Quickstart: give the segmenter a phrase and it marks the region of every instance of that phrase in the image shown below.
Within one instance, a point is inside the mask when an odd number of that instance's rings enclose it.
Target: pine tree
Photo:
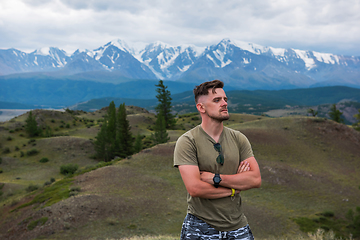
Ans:
[[[28,116],[26,120],[25,119],[26,124],[25,126],[25,130],[28,134],[30,137],[39,136],[41,132],[41,130],[42,129],[38,128],[37,123],[35,119],[35,116],[33,116],[32,111],[30,111]]]
[[[168,87],[164,85],[162,80],[160,80],[158,84],[154,86],[158,87],[156,90],[158,94],[156,96],[157,100],[158,98],[159,103],[155,108],[157,115],[157,117],[160,113],[164,118],[166,128],[169,129],[174,128],[176,124],[176,120],[174,115],[171,112],[171,100],[172,100],[170,91],[166,88]]]
[[[314,117],[316,117],[318,113],[318,111],[313,110],[315,109],[310,108],[308,111],[309,115],[310,114]]]
[[[142,138],[143,137],[139,134],[137,134],[134,145],[134,153],[137,153],[141,151],[143,147]]]
[[[107,135],[108,142],[110,146],[110,154],[111,158],[114,158],[118,149],[119,146],[117,142],[116,141],[116,131],[117,127],[116,112],[116,107],[114,101],[112,101],[109,105],[109,107],[107,113],[108,118],[107,127],[107,131],[108,137]]]
[[[170,138],[168,135],[167,130],[166,132],[165,118],[163,115],[159,114],[158,114],[155,127],[155,132],[152,136],[152,138],[156,144],[166,143]]]
[[[119,106],[119,108],[117,118],[117,125],[116,140],[118,145],[118,149],[117,153],[122,157],[126,157],[132,155],[133,153],[133,139],[132,135],[130,131],[131,128],[128,119],[127,121],[127,116],[126,112],[125,103],[124,103]]]
[[[100,159],[106,162],[111,160],[112,158],[111,148],[111,144],[109,140],[108,127],[108,118],[107,114],[104,118],[104,120],[100,130],[96,137],[95,136],[96,140],[94,142],[94,146],[96,153],[96,158]]]
[[[109,138],[114,139],[115,139],[116,133],[116,107],[114,101],[112,101],[109,105],[107,113],[108,115],[108,122],[107,126],[108,128]]]
[[[333,104],[330,110],[329,114],[330,118],[336,122],[341,123],[343,123],[343,119],[341,118],[342,112],[341,112],[336,108],[336,104]]]
[[[120,105],[117,112],[114,102],[111,102],[108,109],[107,113],[104,118],[103,124],[98,134],[94,143],[96,153],[96,157],[105,161],[109,161],[116,156],[122,157],[126,157],[133,154],[133,137],[130,131],[130,126],[126,113],[125,103]]]

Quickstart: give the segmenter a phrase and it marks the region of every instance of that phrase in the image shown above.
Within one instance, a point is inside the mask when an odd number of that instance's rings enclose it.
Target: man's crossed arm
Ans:
[[[236,174],[230,175],[225,175],[221,174],[220,176],[222,179],[218,188],[214,188],[213,181],[214,173],[206,172],[200,172],[198,166],[188,165],[180,165],[179,170],[186,188],[190,195],[194,197],[198,197],[212,199],[226,197],[230,196],[232,192],[231,188],[235,189],[236,193],[253,188],[257,188],[261,186],[261,176],[259,167],[255,157],[251,157],[241,162]]]

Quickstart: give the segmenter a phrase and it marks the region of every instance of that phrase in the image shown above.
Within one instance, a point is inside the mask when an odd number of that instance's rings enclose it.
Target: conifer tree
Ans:
[[[168,135],[167,130],[166,132],[165,118],[162,114],[158,114],[155,127],[155,132],[152,136],[152,138],[156,144],[166,143],[170,138]]]
[[[108,112],[107,110],[108,118],[108,124],[107,124],[109,136],[111,139],[115,139],[116,133],[116,107],[114,101],[112,101],[109,105]]]
[[[119,146],[118,145],[116,141],[116,130],[117,128],[116,123],[117,125],[116,116],[116,107],[114,101],[112,101],[109,105],[109,107],[107,113],[108,119],[107,126],[108,142],[110,146],[110,150],[111,154],[110,154],[112,158],[115,157],[117,151]]]
[[[341,118],[342,112],[341,112],[336,108],[336,104],[333,104],[330,110],[329,114],[330,118],[336,122],[341,123],[343,123],[343,119]]]
[[[119,106],[119,108],[117,116],[117,124],[116,141],[118,145],[118,152],[121,157],[125,157],[129,156],[134,153],[133,152],[133,139],[132,135],[130,131],[131,128],[128,119],[127,121],[127,116],[126,112],[125,103],[124,103]]]
[[[310,114],[314,117],[316,117],[318,113],[318,111],[313,110],[315,109],[310,108],[308,111],[309,115]]]
[[[30,111],[28,116],[26,120],[25,119],[26,124],[25,126],[25,130],[28,134],[30,137],[39,136],[41,133],[41,129],[37,126],[37,122],[36,121],[35,116],[33,116],[32,111]]]
[[[110,161],[116,156],[123,157],[127,157],[133,153],[133,138],[130,129],[129,121],[127,119],[125,104],[121,104],[117,112],[114,102],[111,102],[108,110],[106,115],[105,115],[103,123],[94,143],[96,153],[96,157],[105,161]]]
[[[143,137],[139,134],[138,133],[135,139],[134,148],[134,153],[137,153],[141,151],[143,147],[142,138]]]
[[[96,140],[94,142],[94,146],[96,153],[96,158],[100,159],[106,162],[111,160],[112,158],[111,148],[111,144],[109,140],[108,127],[108,118],[107,114],[104,118],[104,120],[100,130],[96,137],[95,136]]]
[[[172,100],[170,91],[166,89],[168,87],[164,85],[162,80],[160,80],[158,84],[154,86],[158,87],[156,90],[158,94],[156,96],[157,100],[158,98],[159,103],[155,108],[157,115],[157,117],[160,113],[164,118],[166,129],[170,129],[175,127],[176,121],[175,117],[171,112],[171,100]]]

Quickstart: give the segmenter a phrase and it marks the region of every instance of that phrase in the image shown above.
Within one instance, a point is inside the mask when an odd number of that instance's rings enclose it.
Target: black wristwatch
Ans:
[[[213,177],[214,185],[217,189],[219,185],[222,180],[219,174],[215,174],[214,179]]]

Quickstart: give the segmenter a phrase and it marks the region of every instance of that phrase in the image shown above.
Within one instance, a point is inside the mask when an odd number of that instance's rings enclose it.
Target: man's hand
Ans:
[[[250,171],[250,164],[246,161],[242,161],[239,166],[238,171],[237,169],[237,173],[241,173],[243,172]]]
[[[210,184],[213,184],[213,178],[215,174],[214,173],[201,171],[200,174],[200,178],[201,180]],[[250,164],[246,161],[242,161],[239,166],[237,172],[237,174],[248,171],[250,171]]]

